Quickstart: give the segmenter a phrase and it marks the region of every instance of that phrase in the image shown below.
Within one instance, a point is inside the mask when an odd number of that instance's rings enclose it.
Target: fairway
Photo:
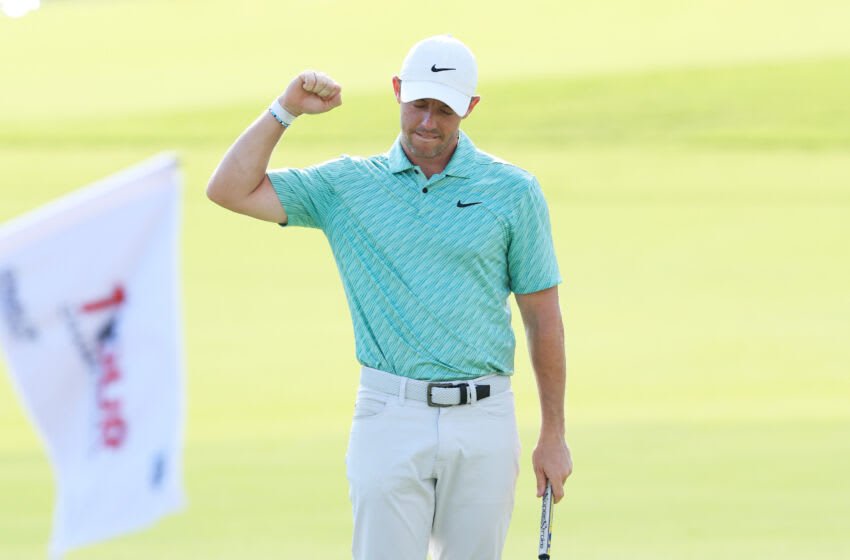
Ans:
[[[349,558],[351,525],[344,460],[358,371],[345,295],[327,242],[319,230],[283,229],[229,213],[205,199],[205,184],[227,147],[301,68],[324,69],[344,85],[343,106],[326,115],[298,119],[271,159],[274,167],[309,165],[343,154],[368,155],[387,150],[398,132],[398,111],[389,84],[410,44],[427,35],[450,31],[471,46],[480,63],[481,104],[462,127],[478,147],[535,173],[547,197],[564,285],[560,289],[568,353],[567,437],[575,464],[565,500],[554,508],[552,558],[590,560],[841,559],[850,557],[850,257],[850,34],[850,4],[837,1],[670,2],[524,3],[521,10],[477,0],[415,8],[387,2],[203,2],[56,0],[21,20],[0,20],[0,220],[5,220],[163,150],[179,155],[185,182],[182,245],[188,397],[185,456],[188,509],[142,532],[74,552],[68,559]],[[0,364],[0,559],[44,559],[52,515],[53,479],[42,447]],[[518,312],[512,298],[517,345],[514,382],[523,453],[514,514],[505,551],[506,560],[532,558],[540,516],[530,459],[538,428],[537,396]]]

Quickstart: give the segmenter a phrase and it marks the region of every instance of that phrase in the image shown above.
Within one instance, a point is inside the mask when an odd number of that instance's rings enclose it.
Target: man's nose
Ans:
[[[431,128],[434,126],[433,111],[430,109],[426,109],[422,116],[422,126],[426,128]]]

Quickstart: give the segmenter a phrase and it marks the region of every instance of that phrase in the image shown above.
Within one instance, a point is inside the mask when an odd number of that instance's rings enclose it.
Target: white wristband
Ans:
[[[268,110],[277,121],[283,126],[287,128],[292,124],[297,117],[293,115],[283,108],[276,98]]]

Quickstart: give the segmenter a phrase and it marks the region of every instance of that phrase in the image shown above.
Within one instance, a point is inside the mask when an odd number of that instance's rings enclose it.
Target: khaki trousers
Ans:
[[[520,449],[515,417],[513,392],[509,390],[473,403],[445,408],[433,408],[422,402],[362,387],[358,391],[346,462],[354,518],[353,557],[357,560],[425,560],[429,550],[435,560],[493,560],[500,559],[513,507]]]

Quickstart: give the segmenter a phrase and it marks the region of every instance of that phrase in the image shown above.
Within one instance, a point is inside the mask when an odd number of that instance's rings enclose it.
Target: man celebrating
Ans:
[[[510,386],[515,349],[508,298],[513,291],[522,316],[539,393],[542,423],[533,461],[539,497],[550,480],[557,503],[573,466],[564,434],[565,352],[557,286],[561,281],[553,245],[547,207],[540,186],[532,174],[478,150],[458,126],[478,106],[476,61],[467,47],[449,35],[426,38],[412,48],[392,84],[401,114],[401,134],[387,153],[368,158],[342,157],[313,167],[267,171],[272,150],[298,115],[324,113],[342,104],[340,86],[324,73],[303,71],[231,147],[208,183],[208,197],[227,209],[283,225],[319,228],[327,236],[341,275],[354,327],[360,381],[347,456],[347,467],[354,518],[353,556],[362,560],[425,558],[430,548],[435,560],[500,559],[513,505],[520,447]]]

